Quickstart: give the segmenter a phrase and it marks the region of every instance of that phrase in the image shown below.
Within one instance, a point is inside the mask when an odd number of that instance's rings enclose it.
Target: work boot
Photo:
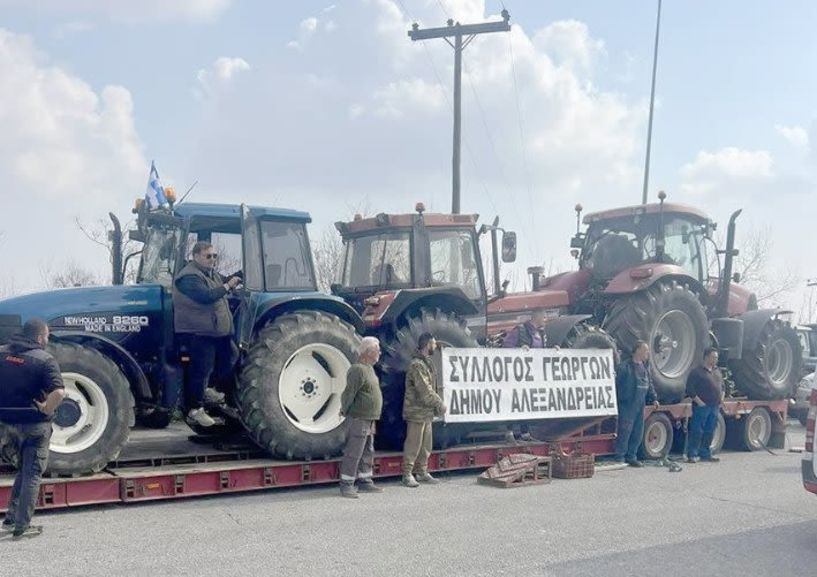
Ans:
[[[439,484],[440,481],[427,472],[422,472],[414,475],[416,481],[420,483],[431,484]]]
[[[14,530],[15,526],[14,522],[7,518],[3,522],[1,526],[2,530],[7,532],[11,532]]]
[[[686,460],[686,462],[692,464],[697,463],[700,461],[700,457],[696,456],[688,456]]]
[[[715,456],[708,456],[710,457],[706,457],[700,458],[701,462],[708,462],[715,463],[720,462],[720,458]]]
[[[12,534],[12,540],[17,540],[25,538],[30,538],[35,537],[41,535],[43,530],[42,526],[34,526],[32,525],[25,528],[21,528],[19,529],[15,528]]]
[[[638,459],[631,459],[626,461],[627,465],[628,465],[632,467],[639,468],[644,467],[643,463],[642,462],[637,460]]]
[[[384,491],[381,487],[377,485],[373,481],[369,480],[358,483],[358,491],[362,493],[383,493]]]
[[[402,480],[402,484],[407,487],[414,488],[419,487],[419,484],[415,478],[412,474],[408,473],[403,475]]]
[[[217,423],[211,416],[207,414],[203,407],[197,409],[192,409],[188,414],[188,418],[196,423],[200,426],[205,427],[211,427]]]
[[[225,394],[211,387],[206,387],[204,393],[204,400],[206,404],[220,405],[225,403]]]
[[[340,485],[340,493],[342,497],[353,499],[359,499],[357,488],[351,483],[342,482]]]

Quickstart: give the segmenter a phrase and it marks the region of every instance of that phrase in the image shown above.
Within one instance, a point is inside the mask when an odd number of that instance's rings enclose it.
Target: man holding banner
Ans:
[[[631,357],[620,366],[616,376],[616,386],[619,412],[615,456],[616,461],[628,464],[633,467],[642,467],[643,465],[637,458],[637,454],[642,442],[644,423],[644,408],[646,403],[658,405],[657,397],[652,382],[649,370],[649,345],[643,341],[637,341],[632,351]]]
[[[436,340],[431,333],[423,333],[418,340],[418,349],[413,358],[406,376],[403,417],[406,422],[407,430],[403,453],[402,472],[402,482],[404,486],[415,488],[421,483],[435,484],[440,482],[428,473],[428,462],[432,449],[432,422],[435,417],[442,416],[446,411],[445,403],[435,390],[437,376],[433,362],[432,355],[436,347]]]

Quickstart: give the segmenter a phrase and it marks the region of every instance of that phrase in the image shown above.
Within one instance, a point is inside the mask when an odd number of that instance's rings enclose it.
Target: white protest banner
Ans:
[[[443,395],[447,410],[444,420],[449,423],[468,422],[481,422],[607,416],[617,415],[617,407],[613,353],[608,349],[488,349],[442,348],[442,373]]]

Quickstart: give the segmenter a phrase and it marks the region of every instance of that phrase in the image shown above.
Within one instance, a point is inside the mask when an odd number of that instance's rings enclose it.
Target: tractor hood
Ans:
[[[161,309],[162,287],[158,285],[123,285],[121,286],[89,287],[61,289],[18,296],[0,300],[0,315],[20,315],[22,323],[31,318],[42,318],[53,328],[62,328],[83,330],[85,326],[99,321],[104,318],[110,324],[112,315],[121,316],[142,315]]]
[[[540,289],[544,292],[557,291],[565,291],[571,305],[577,302],[582,295],[586,292],[589,286],[591,275],[588,270],[576,270],[562,273],[542,279],[539,284]]]

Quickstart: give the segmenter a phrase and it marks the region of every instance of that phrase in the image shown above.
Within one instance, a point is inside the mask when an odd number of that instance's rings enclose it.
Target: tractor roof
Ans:
[[[351,221],[337,223],[336,227],[345,235],[363,233],[385,228],[412,228],[418,213],[400,214],[390,214],[380,213],[374,217],[364,218],[357,218]],[[444,227],[449,228],[453,227],[472,228],[477,224],[479,214],[455,214],[423,213],[423,220],[426,227]]]
[[[638,205],[619,208],[598,212],[586,214],[583,219],[584,224],[592,224],[597,222],[621,218],[643,214],[651,215],[660,213],[661,209],[661,204],[657,203],[652,204]],[[663,208],[664,214],[668,214],[683,215],[706,222],[710,220],[707,214],[696,208],[682,204],[664,203]]]
[[[185,202],[174,207],[173,212],[175,216],[185,219],[190,219],[194,217],[241,219],[241,205],[235,204]],[[287,209],[265,207],[247,206],[255,218],[275,218],[311,222],[311,216],[306,212]]]

